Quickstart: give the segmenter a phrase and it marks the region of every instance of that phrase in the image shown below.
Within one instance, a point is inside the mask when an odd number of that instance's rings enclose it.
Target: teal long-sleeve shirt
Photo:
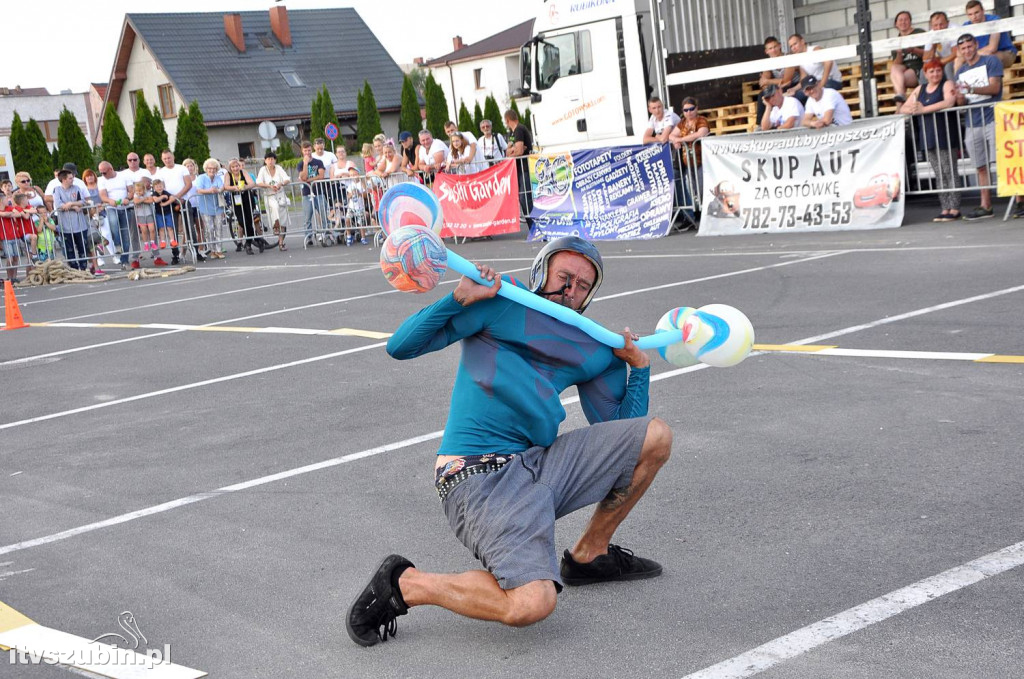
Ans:
[[[499,296],[462,308],[450,294],[406,319],[387,343],[387,352],[403,361],[461,342],[462,353],[452,393],[448,418],[438,455],[471,455],[520,452],[534,445],[549,446],[554,440],[566,415],[559,396],[568,387],[576,384],[585,416],[591,423],[644,416],[648,410],[650,368],[631,369],[606,346],[575,327]],[[506,276],[503,285],[520,284]]]

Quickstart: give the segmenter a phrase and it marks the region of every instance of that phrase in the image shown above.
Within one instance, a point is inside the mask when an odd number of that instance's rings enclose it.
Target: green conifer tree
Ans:
[[[426,127],[436,139],[444,139],[444,124],[448,119],[449,114],[446,98],[442,89],[435,81],[432,73],[428,73],[424,84],[425,94],[426,120]]]
[[[508,132],[504,122],[504,115],[492,93],[485,99],[484,114],[484,118],[489,119],[492,123],[492,133],[499,134],[507,138]]]
[[[422,128],[422,119],[420,111],[420,102],[417,96],[416,91],[411,78],[407,75],[403,77],[403,84],[401,96],[401,108],[399,122],[399,130],[409,132],[415,136]]]
[[[359,109],[357,113],[357,141],[360,146],[364,143],[372,142],[373,137],[383,132],[379,113],[371,86],[368,81],[364,81],[364,85]]]
[[[322,120],[322,106],[323,90],[318,88],[316,96],[312,102],[311,107],[310,132],[310,140],[314,139],[322,135],[324,123]]]
[[[23,158],[21,162],[15,161],[16,170],[28,172],[37,186],[44,187],[53,178],[53,160],[42,130],[34,119],[30,118],[24,126],[24,130],[22,150]]]
[[[209,137],[204,118],[197,101],[193,99],[189,106],[190,155],[197,163],[201,168],[204,161],[211,157],[209,145]]]
[[[473,114],[473,124],[474,126],[472,131],[475,135],[479,133],[480,127],[480,123],[484,118],[482,110],[478,100],[475,104]]]
[[[58,147],[60,151],[58,158],[60,165],[70,162],[75,164],[78,168],[79,175],[93,165],[93,155],[92,150],[74,114],[65,106],[60,114],[58,122]]]
[[[181,104],[177,116],[177,125],[174,145],[173,150],[175,156],[176,162],[180,162],[186,158],[191,157],[187,154],[187,150],[183,142],[183,138],[187,140],[188,126],[188,110]]]
[[[22,167],[26,165],[28,160],[24,125],[18,112],[14,111],[12,120],[9,140],[9,144],[11,149],[11,161],[16,171],[21,171]]]
[[[103,158],[111,163],[115,169],[120,170],[127,166],[126,157],[132,149],[132,145],[123,124],[114,107],[113,103],[108,103],[103,122]]]
[[[157,161],[157,167],[163,166],[159,160],[163,150],[170,148],[169,141],[165,125],[164,126],[162,115],[157,105],[153,104],[151,123],[153,127],[152,134],[157,143],[157,148],[154,154]]]
[[[136,94],[135,119],[133,133],[133,149],[140,157],[140,161],[145,154],[153,154],[157,157],[161,149],[157,149],[158,141],[153,138],[153,125],[151,121],[152,114],[145,99],[143,92],[139,90]]]
[[[466,131],[475,134],[478,130],[474,126],[473,118],[463,99],[460,103],[458,114],[457,124],[460,131]]]
[[[189,158],[193,159],[200,168],[205,161],[210,155],[209,151],[208,136],[197,101],[193,100],[186,113],[185,108],[179,109],[178,126],[174,151],[176,162],[180,163]]]

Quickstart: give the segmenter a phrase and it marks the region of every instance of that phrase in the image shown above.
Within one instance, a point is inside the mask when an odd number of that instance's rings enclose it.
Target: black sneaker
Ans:
[[[181,263],[179,256],[173,256],[171,262],[172,265],[180,265]]]
[[[992,209],[979,206],[966,215],[963,216],[966,221],[974,221],[993,217],[994,214]]]
[[[349,636],[357,644],[368,647],[395,635],[397,627],[396,617],[407,613],[408,608],[402,597],[398,584],[398,577],[408,568],[413,567],[413,563],[398,555],[391,555],[385,558],[372,577],[369,583],[357,597],[348,612],[346,625]]]
[[[651,560],[635,556],[633,552],[609,543],[608,554],[599,556],[589,563],[582,564],[575,561],[568,550],[565,550],[561,564],[560,572],[563,583],[570,586],[583,585],[607,581],[634,580],[656,577],[662,573],[662,566]]]

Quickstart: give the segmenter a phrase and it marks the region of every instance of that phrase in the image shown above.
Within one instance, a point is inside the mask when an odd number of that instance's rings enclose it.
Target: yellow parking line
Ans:
[[[816,352],[824,350],[838,348],[833,345],[787,345],[765,344],[754,344],[752,348],[756,351],[779,352]]]
[[[345,335],[350,336],[355,336],[373,339],[385,339],[390,338],[393,334],[372,331],[352,329],[350,328],[340,328],[338,329],[328,331],[327,334]]]
[[[992,355],[987,357],[979,359],[975,362],[998,363],[1024,363],[1024,356],[1000,355]]]

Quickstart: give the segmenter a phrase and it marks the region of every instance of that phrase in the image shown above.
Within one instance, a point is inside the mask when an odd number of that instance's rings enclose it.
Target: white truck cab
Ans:
[[[545,0],[535,22],[535,36],[521,48],[521,96],[530,96],[531,126],[537,145],[548,151],[633,144],[640,144],[648,121],[647,100],[654,92],[663,97],[664,67],[659,30],[653,30],[649,4],[658,0]]]

